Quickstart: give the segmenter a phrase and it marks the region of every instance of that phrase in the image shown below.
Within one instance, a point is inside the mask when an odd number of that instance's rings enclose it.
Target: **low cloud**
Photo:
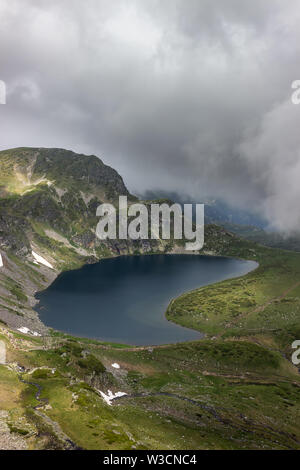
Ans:
[[[300,78],[299,60],[300,46],[300,8],[297,0],[287,3],[277,0],[242,2],[238,0],[188,0],[131,0],[89,0],[85,2],[61,0],[30,0],[22,3],[16,0],[0,0],[1,28],[0,32],[1,78],[7,85],[7,104],[0,109],[1,148],[20,146],[49,146],[69,148],[78,151],[96,154],[120,171],[130,189],[137,192],[159,188],[184,192],[199,200],[205,197],[223,198],[232,204],[258,211],[268,218],[270,225],[287,232],[300,231],[298,204],[300,171],[299,154],[300,135],[299,131],[300,107],[291,103],[291,82]]]

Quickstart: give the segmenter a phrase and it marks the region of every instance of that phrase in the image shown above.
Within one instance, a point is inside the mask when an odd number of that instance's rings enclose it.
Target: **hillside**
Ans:
[[[217,200],[212,200],[209,198],[201,197],[196,201],[205,203],[205,224],[215,224],[225,228],[225,230],[249,241],[274,248],[284,249],[282,250],[300,251],[300,239],[299,234],[295,233],[290,235],[281,233],[276,231],[269,231],[267,221],[255,214],[246,210],[238,209],[232,207],[223,201]],[[182,196],[175,192],[163,191],[145,191],[141,197],[149,200],[157,198],[166,198],[182,205],[188,203],[194,203],[196,200],[188,196]]]
[[[206,243],[201,253],[232,256],[259,261],[259,268],[246,276],[205,287],[184,294],[170,303],[166,314],[171,321],[206,332],[206,338],[202,341],[153,347],[131,347],[72,337],[46,328],[39,320],[34,309],[34,294],[49,285],[61,271],[120,254],[159,253],[179,253],[183,251],[182,243],[159,240],[100,242],[95,235],[97,205],[101,202],[114,202],[120,193],[133,201],[120,176],[95,156],[86,156],[59,149],[14,149],[0,153],[1,208],[0,213],[0,252],[3,265],[0,269],[0,448],[15,449],[300,449],[299,411],[300,382],[298,369],[291,362],[291,342],[299,338],[300,296],[300,254],[266,248],[241,239],[214,224],[206,225]],[[53,269],[38,262],[33,253],[37,254],[50,264]]]
[[[222,226],[231,225],[250,226],[250,225],[258,227],[262,229],[267,226],[267,221],[263,219],[256,214],[249,210],[239,209],[230,205],[224,201],[219,199],[213,199],[202,194],[201,193],[201,188],[198,188],[199,194],[197,198],[175,192],[159,190],[153,191],[146,191],[138,196],[144,199],[149,199],[168,198],[182,205],[188,203],[190,204],[201,203],[205,204],[205,222],[209,224],[213,223]]]
[[[300,252],[300,237],[297,233],[289,235],[284,235],[280,233],[276,232],[269,232],[260,228],[256,226],[241,225],[225,223],[226,224],[222,224],[226,230],[236,234],[239,238],[240,237],[244,238],[250,241],[274,248],[276,248]]]

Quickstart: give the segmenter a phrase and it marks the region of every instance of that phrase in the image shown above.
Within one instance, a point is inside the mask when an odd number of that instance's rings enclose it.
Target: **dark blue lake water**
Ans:
[[[152,255],[150,256],[126,256],[103,260],[97,264],[85,266],[81,269],[62,273],[50,287],[37,296],[40,301],[36,308],[42,321],[48,326],[77,336],[82,336],[110,342],[117,342],[136,345],[152,345],[200,339],[203,335],[198,332],[179,326],[167,321],[164,314],[171,299],[187,291],[222,280],[246,274],[257,266],[255,262],[224,258],[187,255]]]

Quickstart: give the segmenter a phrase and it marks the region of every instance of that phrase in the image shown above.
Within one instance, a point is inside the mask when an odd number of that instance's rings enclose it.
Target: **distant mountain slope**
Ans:
[[[267,222],[262,218],[250,211],[245,210],[230,206],[230,205],[219,199],[214,199],[203,196],[196,200],[186,195],[179,194],[176,192],[160,190],[152,191],[147,190],[143,193],[138,195],[141,199],[152,200],[150,199],[166,198],[180,204],[193,203],[201,203],[205,204],[205,213],[206,223],[211,223],[219,225],[232,224],[246,225],[248,226],[252,225],[262,229],[267,226]]]
[[[267,231],[255,226],[241,225],[235,224],[225,223],[221,225],[223,225],[225,229],[230,231],[238,236],[246,239],[250,241],[274,248],[276,248],[300,252],[300,235],[295,234],[291,235],[284,235],[280,233],[276,232],[271,232]]]
[[[205,199],[197,201],[192,200],[190,197],[177,194],[179,193],[160,190],[161,191],[146,191],[142,194],[138,194],[140,198],[148,200],[159,198],[165,198],[180,204],[193,203],[205,203],[205,224],[215,224],[222,227],[227,231],[252,242],[261,244],[270,247],[295,251],[300,251],[300,235],[295,234],[291,235],[285,235],[275,231],[268,230],[268,225],[267,221],[252,212],[232,207],[222,201],[218,200]]]

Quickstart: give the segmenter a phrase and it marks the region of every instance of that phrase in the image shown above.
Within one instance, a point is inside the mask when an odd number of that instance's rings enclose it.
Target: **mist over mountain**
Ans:
[[[232,206],[221,200],[214,200],[207,197],[203,197],[196,201],[187,195],[179,194],[176,192],[170,192],[161,190],[151,191],[149,190],[137,195],[141,199],[149,200],[160,199],[166,199],[172,201],[181,205],[186,204],[193,204],[193,213],[195,218],[195,204],[203,203],[205,206],[205,224],[216,224],[223,227],[230,232],[248,240],[254,242],[271,247],[295,251],[300,251],[300,235],[296,233],[292,234],[283,233],[277,229],[270,226],[267,220],[263,218],[257,213],[252,212]]]
[[[104,155],[110,165],[119,171],[131,192],[140,192],[157,188],[187,194],[196,201],[203,195],[249,212],[258,212],[273,227],[287,233],[299,232],[300,218],[298,207],[300,166],[299,154],[300,142],[299,124],[300,107],[291,103],[291,83],[299,77],[300,32],[299,28],[300,12],[299,3],[274,0],[243,2],[236,0],[221,1],[141,0],[110,2],[103,0],[83,2],[62,0],[48,2],[0,0],[1,21],[0,40],[1,67],[0,78],[7,84],[7,104],[0,108],[1,149],[21,146],[67,148],[80,153]]]
[[[168,199],[182,205],[185,204],[205,204],[205,223],[215,223],[220,225],[231,224],[254,226],[258,227],[262,229],[267,228],[268,222],[257,214],[232,206],[221,200],[216,200],[206,197],[201,197],[197,200],[196,200],[185,194],[180,194],[176,192],[171,192],[160,190],[152,191],[148,190],[143,193],[138,193],[138,198],[148,200],[161,199]]]

